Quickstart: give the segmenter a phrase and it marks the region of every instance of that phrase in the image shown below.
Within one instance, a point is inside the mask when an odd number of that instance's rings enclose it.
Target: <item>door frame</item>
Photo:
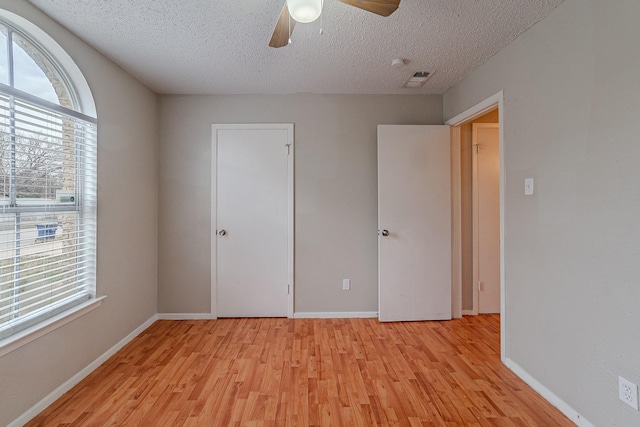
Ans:
[[[452,303],[454,310],[454,317],[462,317],[461,301],[462,295],[461,270],[461,239],[460,220],[461,216],[460,203],[461,192],[460,184],[461,180],[460,171],[460,126],[497,108],[499,117],[500,189],[500,303],[501,310],[500,319],[500,356],[503,363],[506,359],[507,344],[506,339],[507,318],[506,295],[505,250],[504,240],[505,230],[505,201],[506,179],[505,150],[506,142],[504,136],[504,95],[502,90],[486,99],[448,120],[444,123],[452,126],[452,137],[451,142],[452,158],[452,208],[453,227],[452,234],[453,238],[452,251]]]
[[[287,145],[289,152],[287,159],[287,197],[288,201],[287,212],[287,279],[288,283],[287,304],[287,318],[293,318],[294,314],[294,195],[294,123],[259,123],[257,124],[212,124],[211,163],[211,226],[210,230],[211,264],[210,282],[211,286],[211,318],[216,319],[218,314],[217,305],[217,240],[216,236],[217,224],[217,130],[287,130]]]
[[[472,221],[473,251],[473,302],[472,311],[474,315],[479,314],[480,292],[479,285],[480,280],[479,275],[479,258],[480,250],[479,227],[479,203],[478,152],[472,150]],[[499,123],[472,123],[472,144],[477,138],[477,129],[482,128],[495,129],[499,129]],[[500,150],[500,141],[498,141],[498,147]]]

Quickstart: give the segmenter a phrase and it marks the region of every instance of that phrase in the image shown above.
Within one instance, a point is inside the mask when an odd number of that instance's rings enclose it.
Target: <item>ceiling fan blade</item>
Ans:
[[[277,48],[283,47],[288,45],[290,36],[293,32],[295,25],[296,20],[290,19],[290,15],[287,6],[286,2],[285,2],[271,38],[269,45],[270,47]]]
[[[400,0],[337,0],[341,2],[372,13],[386,17],[392,14],[399,7]]]

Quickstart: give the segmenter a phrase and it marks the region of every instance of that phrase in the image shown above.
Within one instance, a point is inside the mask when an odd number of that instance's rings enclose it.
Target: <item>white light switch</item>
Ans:
[[[532,178],[526,178],[525,181],[525,195],[533,195],[534,193],[534,179]]]
[[[343,279],[343,290],[350,290],[350,286],[351,282],[350,279]]]

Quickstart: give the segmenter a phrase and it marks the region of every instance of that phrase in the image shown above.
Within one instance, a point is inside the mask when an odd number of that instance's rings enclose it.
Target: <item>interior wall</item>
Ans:
[[[218,123],[295,123],[295,312],[377,312],[377,124],[442,124],[442,96],[320,95],[300,94],[273,96],[161,96],[160,101],[160,140],[159,299],[158,312],[163,313],[210,313],[210,176],[211,124]],[[342,291],[342,278],[351,278],[351,291]]]
[[[497,109],[460,126],[461,199],[461,254],[462,272],[461,276],[462,284],[462,310],[473,310],[473,233],[472,188],[472,123],[499,123],[498,111]]]
[[[57,41],[73,58],[84,74],[93,93],[98,115],[98,181],[97,294],[109,296],[99,308],[36,340],[0,358],[0,425],[7,425],[95,360],[155,314],[157,305],[157,96],[100,54],[24,1],[0,0],[0,8],[16,13],[35,24]]]
[[[640,147],[636,122],[640,112],[640,56],[633,54],[640,44],[640,3],[636,0],[605,2],[594,0],[568,0],[444,95],[445,117],[450,118],[502,90],[504,95],[503,127],[506,176],[505,215],[506,321],[506,355],[593,424],[601,426],[640,426],[640,413],[618,400],[618,374],[640,385],[640,303],[640,262],[640,224],[640,194],[638,190]],[[535,196],[524,196],[524,178],[535,178]]]

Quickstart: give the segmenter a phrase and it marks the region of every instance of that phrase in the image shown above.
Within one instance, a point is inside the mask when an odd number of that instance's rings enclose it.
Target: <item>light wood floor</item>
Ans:
[[[118,426],[361,426],[389,425],[410,426],[574,426],[571,422],[499,362],[499,316],[478,316],[443,322],[381,323],[374,319],[228,319],[208,321],[158,321],[27,425]]]

